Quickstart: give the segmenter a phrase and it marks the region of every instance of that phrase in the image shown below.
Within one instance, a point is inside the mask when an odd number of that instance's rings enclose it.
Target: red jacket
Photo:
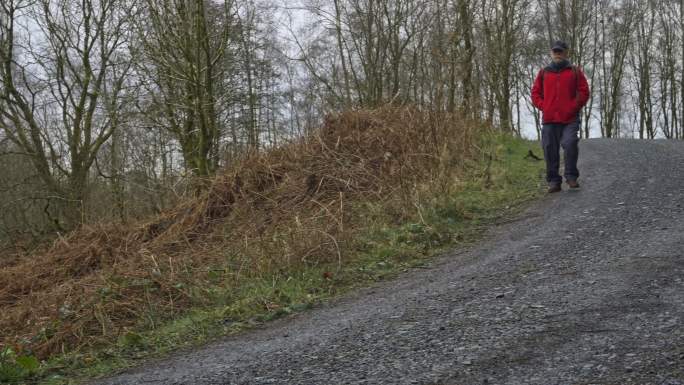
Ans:
[[[543,112],[542,123],[550,123],[567,124],[576,121],[580,110],[587,103],[590,94],[588,83],[585,76],[581,70],[576,67],[568,66],[558,71],[554,71],[550,66],[540,71],[535,80],[531,93],[533,104]]]

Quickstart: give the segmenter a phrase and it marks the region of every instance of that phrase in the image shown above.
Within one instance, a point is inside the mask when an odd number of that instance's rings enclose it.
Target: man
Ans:
[[[559,174],[559,166],[560,162],[559,149],[563,147],[565,158],[564,176],[567,184],[570,188],[579,188],[577,163],[579,152],[578,141],[579,143],[580,116],[579,112],[589,99],[589,87],[585,76],[581,70],[570,63],[568,53],[569,47],[564,41],[556,41],[551,48],[551,63],[540,71],[534,82],[531,93],[533,103],[543,113],[542,143],[547,169],[548,192],[553,193],[561,191],[562,178]]]

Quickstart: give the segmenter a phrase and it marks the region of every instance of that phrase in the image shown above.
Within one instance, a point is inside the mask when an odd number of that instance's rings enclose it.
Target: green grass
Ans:
[[[303,311],[352,289],[394,277],[413,268],[430,263],[431,258],[448,250],[477,241],[487,228],[501,219],[513,216],[524,207],[523,203],[541,195],[543,163],[524,159],[529,149],[537,150],[539,144],[501,135],[485,137],[480,144],[481,154],[467,166],[467,173],[461,180],[450,184],[450,193],[437,189],[427,189],[417,194],[408,221],[396,222],[396,215],[382,205],[365,203],[356,208],[363,227],[347,245],[350,256],[341,266],[336,262],[325,265],[305,266],[293,271],[280,271],[267,275],[241,280],[238,285],[222,285],[222,274],[216,274],[216,285],[197,294],[206,297],[205,306],[190,309],[181,317],[152,327],[142,322],[140,328],[123,333],[116,344],[94,350],[69,353],[42,363],[38,369],[29,359],[10,354],[0,355],[0,382],[60,384],[74,384],[139,364],[146,359],[165,356],[181,348],[197,346],[222,336],[233,334],[290,314]],[[3,378],[3,369],[8,375]]]

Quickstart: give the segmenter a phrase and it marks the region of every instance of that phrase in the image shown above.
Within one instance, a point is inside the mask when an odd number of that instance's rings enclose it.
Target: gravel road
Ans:
[[[148,365],[93,384],[465,384],[625,384],[684,385],[684,142],[597,139],[581,141],[580,165],[582,189],[546,196],[514,221],[494,228],[480,246],[440,257],[429,268],[412,271],[395,280],[362,290],[306,313],[271,323],[263,329],[226,339],[196,351]]]

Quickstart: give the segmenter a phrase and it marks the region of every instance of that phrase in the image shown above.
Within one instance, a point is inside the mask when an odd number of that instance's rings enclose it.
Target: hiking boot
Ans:
[[[575,180],[567,180],[566,182],[569,187],[573,189],[579,188],[580,187],[579,183]]]
[[[560,192],[561,190],[561,186],[558,184],[551,184],[553,185],[549,185],[547,192],[549,193],[553,193]]]

